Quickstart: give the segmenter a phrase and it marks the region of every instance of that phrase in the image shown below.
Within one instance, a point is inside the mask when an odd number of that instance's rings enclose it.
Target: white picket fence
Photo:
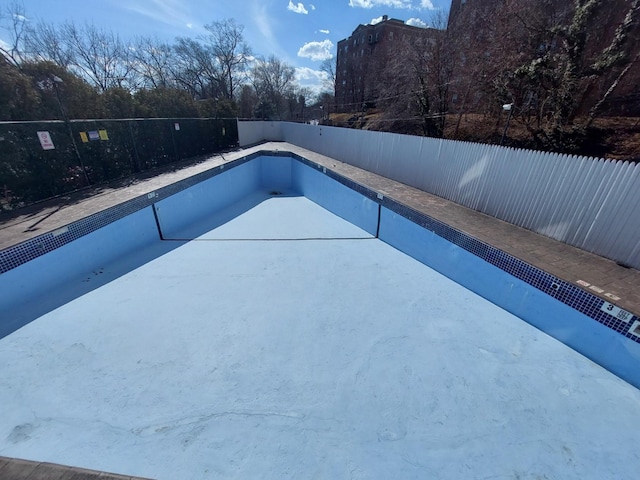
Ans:
[[[503,220],[627,265],[640,269],[640,164],[627,162],[532,151],[496,146],[405,135],[283,122],[239,122],[240,145],[255,144],[264,140],[285,141],[417,188]]]

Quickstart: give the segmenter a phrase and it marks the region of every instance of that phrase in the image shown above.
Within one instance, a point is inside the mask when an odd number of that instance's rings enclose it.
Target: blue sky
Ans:
[[[359,24],[373,23],[383,15],[417,24],[428,24],[434,12],[449,9],[451,0],[314,0],[308,1],[274,0],[28,0],[23,0],[28,21],[44,21],[56,23],[72,20],[77,23],[90,22],[118,34],[125,41],[138,35],[153,36],[171,42],[178,36],[195,37],[204,33],[204,25],[217,20],[233,18],[245,27],[244,34],[255,55],[268,56],[272,54],[296,67],[298,80],[301,85],[316,88],[322,83],[319,67],[326,55],[335,54],[335,48],[338,41],[349,36]]]

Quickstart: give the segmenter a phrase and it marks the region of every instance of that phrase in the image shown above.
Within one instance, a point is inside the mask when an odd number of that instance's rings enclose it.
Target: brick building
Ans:
[[[422,28],[409,25],[400,20],[389,18],[385,14],[382,21],[376,24],[359,25],[349,37],[338,42],[337,47],[336,78],[335,97],[336,107],[339,112],[350,112],[360,111],[366,106],[373,106],[379,97],[380,90],[379,81],[389,64],[391,59],[398,60],[406,50],[406,42],[419,37],[432,38],[441,32],[431,28]]]
[[[526,107],[540,117],[548,115],[541,111],[559,100],[558,86],[543,73],[527,84],[516,78],[515,72],[539,59],[550,58],[564,47],[562,36],[555,33],[559,25],[566,25],[572,20],[575,2],[565,0],[452,0],[446,30],[409,26],[402,21],[384,16],[382,21],[373,25],[359,25],[349,37],[338,42],[337,51],[335,99],[337,112],[360,112],[371,106],[400,109],[408,115],[425,115],[429,112],[408,112],[416,102],[416,96],[409,97],[400,105],[385,104],[380,100],[395,98],[400,88],[407,92],[443,87],[443,91],[431,95],[430,113],[457,113],[461,112],[496,113],[501,110],[503,104],[512,102],[521,109]],[[584,74],[575,93],[575,115],[586,115],[598,104],[598,115],[640,116],[640,34],[639,19],[635,18],[627,26],[632,31],[622,49],[634,63],[625,73],[624,65],[607,69],[604,74]],[[577,66],[586,72],[602,52],[610,45],[634,0],[606,0],[587,23],[584,52]],[[416,53],[419,49],[438,52],[439,62],[429,58],[423,72],[437,68],[446,74],[436,78],[426,78],[422,86],[417,86],[415,77]],[[388,86],[395,81],[395,92]]]

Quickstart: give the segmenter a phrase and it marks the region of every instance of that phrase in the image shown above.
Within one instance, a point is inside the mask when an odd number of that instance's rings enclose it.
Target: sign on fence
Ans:
[[[44,150],[50,150],[55,149],[55,147],[48,131],[38,131],[37,134],[38,138],[43,149]]]
[[[0,190],[11,191],[11,196],[0,194],[3,201],[0,209],[18,208],[44,199],[54,195],[64,194],[92,183],[96,184],[126,177],[167,165],[173,162],[215,153],[227,148],[233,148],[237,143],[237,123],[235,119],[226,119],[166,118],[162,119],[91,119],[87,120],[27,122],[0,122]],[[33,158],[39,159],[38,168],[24,168]],[[221,135],[221,126],[226,127],[226,136]],[[85,177],[85,170],[90,178],[90,183]],[[174,131],[177,124],[180,130]]]

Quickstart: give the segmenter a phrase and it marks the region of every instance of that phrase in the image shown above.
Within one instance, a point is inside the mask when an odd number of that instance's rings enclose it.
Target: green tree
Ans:
[[[37,118],[37,113],[41,107],[41,102],[40,93],[29,76],[20,71],[17,67],[11,64],[4,58],[0,58],[0,120],[6,121],[13,120],[33,120]]]
[[[240,93],[238,102],[239,106],[239,116],[242,118],[252,118],[256,112],[255,108],[258,101],[255,91],[252,86],[247,84],[242,86]]]
[[[131,93],[128,89],[121,87],[113,87],[104,91],[100,96],[100,100],[101,108],[104,118],[110,118],[117,119],[134,117],[135,111],[135,104],[134,99]]]
[[[174,88],[156,88],[154,89],[143,89],[136,92],[134,96],[136,105],[135,112],[135,117],[152,118],[174,118],[199,117],[198,109],[195,101],[187,91]]]
[[[49,61],[42,61],[38,62],[25,62],[22,66],[22,71],[31,78],[34,86],[38,89],[41,100],[39,110],[34,112],[35,117],[39,119],[64,119],[65,115],[70,119],[95,118],[102,116],[102,111],[100,107],[98,94],[84,79]],[[54,83],[54,78],[59,79]]]

